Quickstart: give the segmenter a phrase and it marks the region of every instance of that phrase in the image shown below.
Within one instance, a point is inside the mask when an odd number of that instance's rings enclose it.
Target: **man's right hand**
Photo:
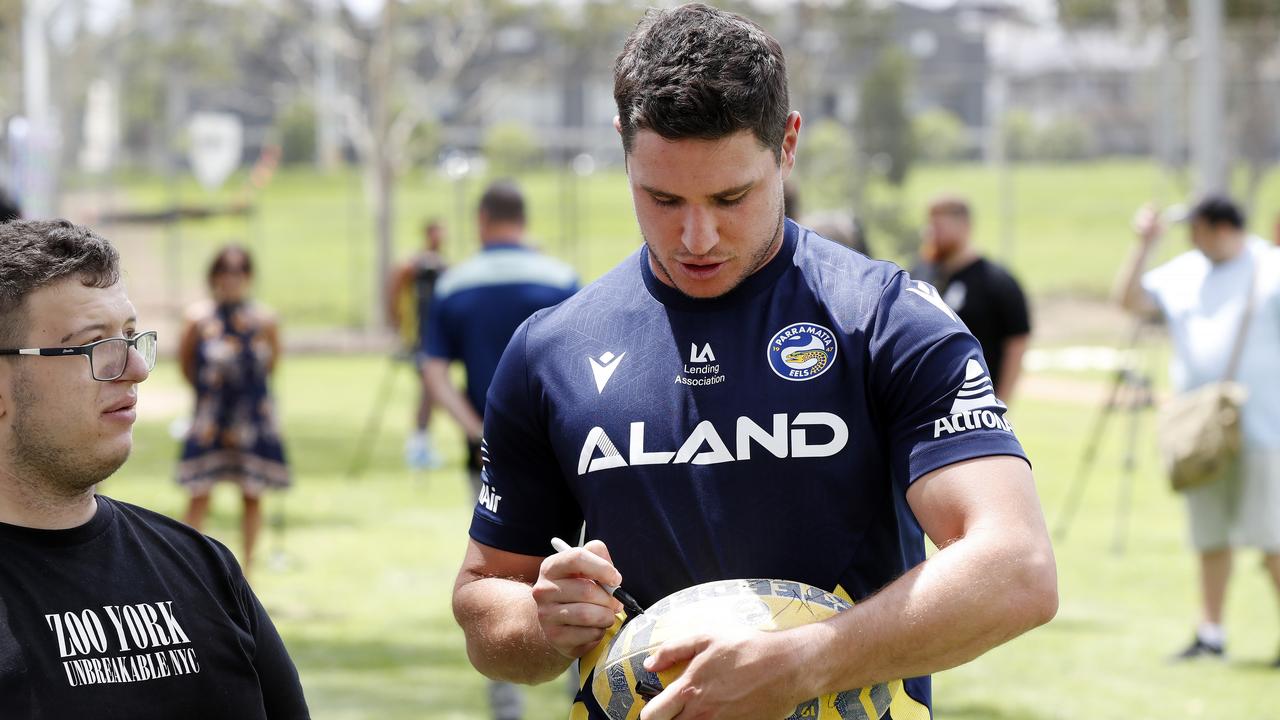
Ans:
[[[537,605],[539,622],[547,644],[566,657],[579,658],[595,647],[614,623],[616,614],[622,610],[621,604],[604,590],[600,584],[621,585],[621,575],[613,565],[607,548],[603,542],[594,539],[583,547],[551,555],[542,562],[538,579],[532,589],[532,595]]]
[[[1159,211],[1153,203],[1146,203],[1137,210],[1132,222],[1132,226],[1135,233],[1144,246],[1151,247],[1163,234],[1165,227]]]

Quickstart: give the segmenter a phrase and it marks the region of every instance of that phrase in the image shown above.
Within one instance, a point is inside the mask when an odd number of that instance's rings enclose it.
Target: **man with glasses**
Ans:
[[[91,231],[64,221],[14,221],[0,225],[0,709],[5,717],[44,718],[126,717],[131,718],[309,718],[296,671],[276,631],[227,548],[167,517],[96,494],[97,486],[124,463],[131,449],[138,387],[156,363],[156,333],[141,331],[121,280],[116,249]]]

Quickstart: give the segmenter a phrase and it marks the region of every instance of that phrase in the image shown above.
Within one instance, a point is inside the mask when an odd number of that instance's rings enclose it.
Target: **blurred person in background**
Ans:
[[[178,351],[183,376],[196,392],[194,417],[186,435],[176,479],[191,495],[185,519],[192,528],[201,529],[208,513],[213,485],[222,480],[238,485],[243,499],[243,566],[250,573],[254,549],[262,523],[261,496],[266,489],[283,490],[292,483],[270,390],[270,379],[282,352],[275,313],[250,298],[253,271],[251,257],[245,248],[233,245],[222,248],[213,259],[207,275],[212,298],[189,307]]]
[[[441,461],[429,434],[429,427],[434,403],[423,374],[419,370],[426,357],[421,353],[422,341],[426,336],[426,327],[437,281],[447,267],[440,255],[444,237],[444,227],[438,219],[433,218],[426,221],[422,227],[423,246],[411,257],[396,268],[391,279],[387,300],[387,317],[401,339],[403,351],[413,359],[420,386],[419,397],[414,422],[414,430],[406,442],[405,453],[406,464],[415,469],[431,469],[440,467]]]
[[[930,202],[920,255],[921,262],[911,271],[912,277],[931,283],[979,342],[989,369],[997,398],[1007,403],[1011,401],[1021,369],[1031,330],[1030,314],[1025,294],[1016,279],[1004,268],[982,256],[971,241],[972,213],[968,200],[954,195],[941,195]]]
[[[3,186],[0,186],[0,223],[8,221],[21,219],[22,215],[20,207],[15,199],[9,195]]]
[[[1161,318],[1167,323],[1174,348],[1171,375],[1176,390],[1184,392],[1223,379],[1242,323],[1251,286],[1254,302],[1235,380],[1246,387],[1249,393],[1241,416],[1244,442],[1240,465],[1224,479],[1185,492],[1192,544],[1199,557],[1201,616],[1193,640],[1177,659],[1225,656],[1224,603],[1232,568],[1233,546],[1260,548],[1272,581],[1280,597],[1280,388],[1277,371],[1280,354],[1280,250],[1247,233],[1245,216],[1237,204],[1225,196],[1210,195],[1201,200],[1188,214],[1192,249],[1147,272],[1146,265],[1165,228],[1161,215],[1150,205],[1140,208],[1132,224],[1138,241],[1118,276],[1113,297],[1128,311],[1143,318]],[[1280,669],[1280,655],[1272,665]]]
[[[864,226],[858,217],[845,211],[824,211],[807,215],[800,222],[820,235],[870,257],[871,255],[866,239]]]
[[[798,184],[792,176],[783,183],[783,199],[784,215],[811,229],[823,237],[855,250],[870,257],[864,225],[856,215],[850,212],[838,210],[828,210],[808,213],[801,217],[802,209]]]
[[[577,275],[571,266],[536,251],[526,244],[526,213],[524,196],[517,186],[509,181],[498,181],[488,187],[480,199],[476,220],[482,248],[480,253],[448,270],[439,280],[427,327],[424,374],[434,399],[461,425],[467,441],[466,460],[471,490],[479,497],[487,453],[481,437],[486,395],[504,349],[521,323],[536,311],[561,303],[577,290]],[[518,720],[524,712],[520,690],[512,683],[490,682],[491,715],[497,720]],[[454,384],[449,374],[449,363],[460,360],[467,376],[465,396]]]
[[[0,718],[11,719],[73,720],[108,717],[135,720],[300,720],[310,717],[296,670],[276,630],[228,548],[161,514],[98,494],[98,488],[124,464],[130,453],[140,387],[156,361],[157,333],[145,331],[122,282],[117,250],[89,229],[60,220],[0,222],[0,512]]]

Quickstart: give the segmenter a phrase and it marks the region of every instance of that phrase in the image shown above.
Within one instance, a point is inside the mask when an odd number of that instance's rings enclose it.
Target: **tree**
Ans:
[[[20,59],[21,47],[22,0],[0,0],[0,118],[7,118],[18,110],[17,103],[20,97],[21,77],[20,71],[22,64]]]
[[[949,162],[962,159],[969,150],[968,132],[962,120],[953,113],[943,108],[934,108],[918,114],[912,119],[912,131],[915,145],[921,157],[934,162]]]
[[[1227,25],[1228,41],[1224,43],[1229,84],[1226,103],[1228,136],[1222,140],[1229,143],[1234,138],[1234,157],[1246,165],[1245,187],[1242,195],[1247,206],[1252,206],[1264,178],[1274,161],[1271,151],[1276,143],[1274,110],[1278,98],[1267,93],[1263,79],[1264,59],[1275,53],[1280,45],[1280,4],[1273,0],[1223,0],[1223,9]],[[1093,27],[1115,28],[1125,26],[1138,35],[1159,29],[1168,34],[1170,47],[1189,34],[1188,27],[1192,0],[1120,0],[1116,2],[1101,0],[1057,0],[1060,21],[1070,29]]]
[[[876,166],[882,168],[885,177],[892,186],[902,187],[915,157],[915,148],[911,130],[911,123],[906,104],[906,95],[910,72],[909,60],[901,50],[891,47],[884,50],[862,85],[856,128],[863,155],[871,159]]]
[[[796,171],[800,179],[800,189],[804,208],[816,210],[845,209],[851,196],[853,179],[849,160],[854,154],[852,139],[847,128],[835,120],[824,119],[804,128],[802,140],[799,145]]]
[[[341,116],[343,128],[362,168],[366,196],[372,201],[375,244],[373,320],[383,326],[383,303],[392,260],[395,185],[426,135],[424,125],[438,123],[450,109],[464,112],[469,98],[477,92],[479,83],[467,81],[466,72],[491,56],[494,35],[517,15],[503,0],[475,0],[464,4],[439,0],[386,0],[373,18],[361,19],[344,7],[330,31],[337,46],[339,85],[330,101]],[[294,32],[286,40],[280,52],[300,86],[319,72],[313,35]],[[314,27],[319,20],[312,0],[262,1],[260,7],[275,13],[281,22],[300,27]]]
[[[504,121],[490,126],[484,136],[483,151],[489,167],[494,174],[504,176],[513,176],[532,168],[541,158],[542,153],[536,137],[531,129],[517,121]]]

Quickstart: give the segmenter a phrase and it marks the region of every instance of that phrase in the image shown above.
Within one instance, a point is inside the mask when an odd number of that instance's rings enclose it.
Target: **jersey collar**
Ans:
[[[482,252],[486,252],[500,250],[527,250],[529,248],[518,240],[512,239],[497,240],[487,243],[482,246]]]
[[[101,496],[95,496],[97,507],[95,514],[89,521],[77,527],[60,530],[39,529],[0,523],[0,539],[6,539],[31,546],[51,548],[76,546],[95,539],[104,533],[111,525],[117,511],[110,501]]]
[[[771,286],[792,266],[798,235],[798,226],[789,218],[784,221],[784,234],[781,247],[776,255],[763,267],[747,278],[738,286],[724,295],[715,298],[699,299],[689,297],[659,280],[654,274],[650,265],[647,245],[642,247],[638,256],[643,281],[650,294],[659,302],[668,307],[684,310],[701,311],[711,311],[733,306]]]

